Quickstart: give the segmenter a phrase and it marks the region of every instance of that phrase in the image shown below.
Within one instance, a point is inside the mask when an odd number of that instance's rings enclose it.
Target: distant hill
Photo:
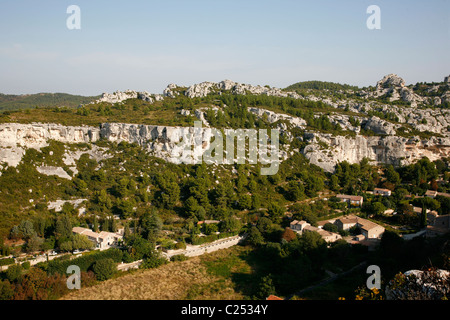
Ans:
[[[321,81],[306,81],[302,82],[299,82],[291,85],[285,88],[284,90],[289,91],[294,91],[306,89],[310,89],[321,90],[325,89],[332,90],[356,90],[360,89],[356,86],[353,86],[345,84],[341,84],[337,83]]]
[[[10,95],[0,94],[0,111],[23,109],[39,107],[76,107],[81,104],[86,104],[100,97],[93,97],[74,95],[63,93],[37,93],[39,94],[19,95]]]

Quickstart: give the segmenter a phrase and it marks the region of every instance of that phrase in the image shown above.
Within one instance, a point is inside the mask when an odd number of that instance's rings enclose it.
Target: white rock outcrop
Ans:
[[[450,156],[450,138],[439,138],[433,137],[423,141],[419,137],[411,139],[395,136],[368,136],[356,135],[356,137],[334,136],[332,134],[312,133],[305,133],[304,140],[310,143],[301,151],[310,162],[322,168],[328,172],[333,172],[336,164],[340,162],[346,161],[350,163],[358,163],[364,158],[368,158],[374,164],[408,165],[424,157],[428,157],[431,161]]]

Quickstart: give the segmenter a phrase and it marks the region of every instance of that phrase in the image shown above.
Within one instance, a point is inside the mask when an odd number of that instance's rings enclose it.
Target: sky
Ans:
[[[281,88],[300,81],[316,80],[337,82],[360,86],[375,85],[385,74],[396,73],[408,83],[441,81],[450,74],[450,0],[415,1],[411,0],[384,1],[378,0],[322,0],[312,1],[290,0],[131,0],[127,1],[81,0],[0,0],[0,92],[7,94],[29,94],[43,92],[61,92],[84,95],[98,95],[102,93],[130,89],[160,94],[169,83],[186,86],[205,81],[219,82],[226,79],[256,85],[268,85]],[[380,7],[380,29],[369,29],[366,22],[373,14],[366,11],[371,4]],[[80,29],[69,29],[66,22],[73,17],[66,9],[72,4],[80,8]]]

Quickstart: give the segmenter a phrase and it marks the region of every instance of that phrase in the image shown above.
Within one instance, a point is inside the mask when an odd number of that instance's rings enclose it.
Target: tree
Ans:
[[[185,211],[187,216],[190,217],[194,217],[196,214],[199,208],[199,205],[197,199],[192,196],[185,201],[184,206]]]
[[[400,183],[401,182],[400,175],[394,168],[392,165],[389,165],[386,170],[385,172],[386,180],[395,185]]]
[[[241,210],[250,209],[251,209],[252,205],[252,199],[250,195],[246,194],[241,194],[239,197],[239,207]]]
[[[0,279],[0,300],[11,300],[14,296],[14,286],[7,280],[1,281]]]
[[[271,275],[267,275],[262,278],[259,285],[257,296],[260,299],[265,299],[269,296],[272,295],[276,295],[276,291]]]
[[[330,181],[330,189],[333,191],[337,192],[339,189],[339,179],[336,175],[332,175]]]
[[[166,185],[161,193],[162,204],[168,209],[172,209],[179,200],[180,193],[180,189],[178,184],[175,182],[171,182]]]
[[[37,236],[38,235],[33,235],[27,242],[26,246],[27,252],[34,252],[40,250],[44,242],[44,239]]]
[[[98,222],[97,217],[98,216],[94,216],[93,226],[93,230],[94,232],[98,232],[99,230]]]
[[[261,233],[256,227],[252,226],[249,231],[247,238],[247,242],[251,245],[255,247],[262,245],[264,243],[264,239]]]
[[[147,240],[143,238],[142,237],[141,235],[134,233],[128,238],[127,243],[129,247],[128,249],[133,260],[134,261],[142,259],[152,255],[154,250],[155,250],[154,245]]]
[[[280,222],[285,212],[285,208],[277,203],[272,202],[272,203],[269,204],[268,209],[268,213],[273,222]]]
[[[75,234],[72,238],[72,246],[73,250],[87,250],[93,248],[94,244],[89,240],[87,236],[79,234]]]
[[[33,224],[32,222],[28,220],[25,220],[21,222],[18,227],[19,232],[22,238],[26,240],[30,239],[32,236],[36,235]]]
[[[296,237],[296,233],[291,229],[287,227],[286,227],[281,237],[281,239],[285,240],[285,241],[289,242],[295,239]]]
[[[18,264],[13,265],[9,266],[5,273],[6,273],[6,277],[10,282],[14,282],[19,281],[22,277],[22,266]]]
[[[68,240],[69,241],[65,241],[59,244],[59,249],[64,252],[69,252],[73,250],[73,245],[72,241]]]
[[[376,216],[382,215],[386,209],[386,207],[380,202],[374,202],[376,203],[372,203],[371,210],[372,214],[374,214]]]
[[[57,219],[55,229],[55,235],[57,240],[64,239],[69,239],[72,235],[72,224],[69,216],[67,215],[63,215],[63,216]]]
[[[242,226],[241,221],[233,217],[227,217],[229,218],[225,218],[219,225],[219,228],[220,232],[227,232],[234,233],[239,232]]]
[[[306,252],[317,249],[322,246],[326,246],[326,242],[322,238],[320,234],[316,232],[304,232],[300,238],[301,241],[301,245],[304,251]]]
[[[140,219],[141,233],[144,239],[146,239],[150,241],[151,242],[156,242],[156,240],[160,233],[162,229],[163,224],[155,209],[151,211],[146,211],[144,214]]]
[[[99,281],[103,281],[112,278],[117,271],[117,267],[114,261],[110,258],[105,258],[107,259],[101,259],[94,263],[92,269],[94,273]]]
[[[134,208],[133,210],[135,204],[134,199],[117,199],[117,203],[116,205],[118,210],[122,217],[123,218],[128,218],[133,215],[134,210]]]
[[[118,198],[124,198],[129,194],[128,185],[130,181],[130,180],[126,178],[121,178],[118,183],[115,185],[114,190]]]
[[[20,236],[20,231],[18,226],[13,226],[10,232],[9,238],[13,240],[17,240],[19,239],[21,235]]]
[[[304,193],[304,188],[302,184],[296,181],[289,181],[289,182],[285,190],[288,200],[295,201],[299,200],[303,197]]]
[[[427,226],[427,211],[426,206],[423,206],[420,219],[420,226],[423,228]]]
[[[265,234],[269,233],[272,229],[272,221],[269,219],[265,217],[262,217],[258,219],[256,226],[261,233],[264,234]]]
[[[338,231],[338,227],[334,224],[330,223],[326,223],[323,227],[324,230],[331,232],[337,233]]]

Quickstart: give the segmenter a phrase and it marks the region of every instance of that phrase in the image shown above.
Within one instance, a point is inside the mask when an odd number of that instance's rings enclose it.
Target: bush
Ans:
[[[186,249],[186,243],[181,241],[179,243],[178,241],[175,245],[175,249]]]
[[[17,281],[21,279],[22,275],[22,266],[18,264],[17,265],[13,265],[9,267],[6,271],[6,278],[11,282]]]
[[[98,281],[102,281],[107,280],[113,277],[113,275],[117,272],[117,268],[116,264],[113,259],[109,258],[105,258],[97,261],[93,264],[92,270],[96,276]]]
[[[24,270],[26,270],[30,269],[31,265],[29,261],[25,261],[27,262],[23,262],[21,265]]]
[[[141,268],[145,269],[156,268],[168,262],[167,261],[165,258],[159,257],[151,257],[143,260],[143,262],[141,266]]]
[[[180,255],[175,255],[170,258],[170,261],[174,262],[177,261],[184,261],[189,259],[188,257],[182,254],[178,254]]]
[[[15,262],[14,258],[7,258],[5,259],[1,259],[0,262],[0,266],[11,265],[9,264],[14,264]]]
[[[67,268],[71,265],[77,265],[81,271],[88,271],[92,267],[94,263],[100,260],[109,258],[113,260],[113,262],[118,263],[122,261],[123,254],[121,250],[114,248],[103,251],[88,254],[72,260],[68,260],[64,261],[60,260],[53,260],[48,263],[48,274],[52,275],[53,274],[58,273],[62,275],[66,275]]]

